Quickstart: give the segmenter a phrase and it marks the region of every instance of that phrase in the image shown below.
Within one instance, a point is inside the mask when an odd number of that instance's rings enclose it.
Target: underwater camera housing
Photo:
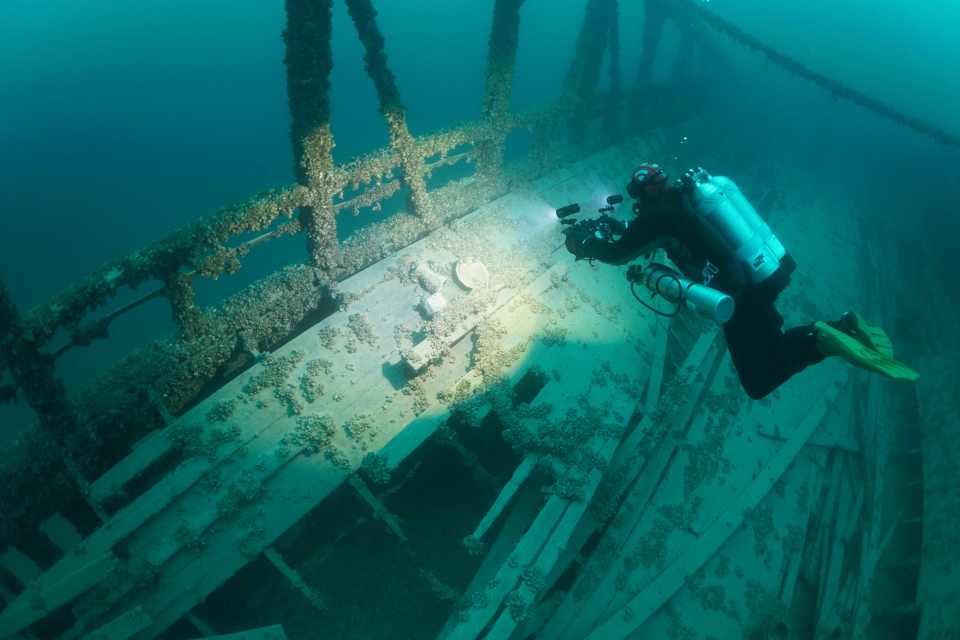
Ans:
[[[570,217],[581,212],[581,207],[579,203],[572,203],[555,210],[555,214],[562,224],[568,225],[576,223]],[[622,195],[616,194],[605,197],[606,206],[597,209],[598,213],[608,213],[613,211],[616,205],[622,203],[624,199]]]

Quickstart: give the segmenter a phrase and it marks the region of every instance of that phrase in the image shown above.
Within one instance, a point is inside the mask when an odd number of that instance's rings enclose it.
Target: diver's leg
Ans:
[[[742,296],[737,302],[737,307],[733,317],[724,327],[728,347],[742,385],[749,396],[754,399],[763,398],[793,376],[812,364],[822,361],[824,357],[817,347],[816,337],[812,326],[801,326],[783,332],[783,318],[775,308],[775,297]]]

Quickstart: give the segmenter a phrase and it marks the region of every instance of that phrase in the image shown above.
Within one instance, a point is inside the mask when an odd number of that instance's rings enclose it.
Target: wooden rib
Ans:
[[[275,569],[285,578],[292,588],[304,596],[311,606],[319,612],[327,612],[328,608],[323,597],[304,580],[297,570],[289,565],[278,551],[275,548],[271,547],[262,552],[264,556]]]
[[[539,455],[527,455],[515,470],[509,481],[500,491],[494,503],[478,525],[471,537],[475,540],[480,541],[490,528],[494,524],[517,493],[538,463]]]

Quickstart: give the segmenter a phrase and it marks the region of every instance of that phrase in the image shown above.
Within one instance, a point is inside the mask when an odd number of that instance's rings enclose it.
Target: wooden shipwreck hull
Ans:
[[[894,450],[880,435],[893,390],[829,363],[810,371],[765,402],[750,402],[740,390],[718,329],[683,314],[670,322],[639,309],[619,268],[573,262],[563,246],[552,208],[614,192],[638,158],[671,156],[674,133],[653,132],[579,161],[493,201],[341,283],[347,305],[272,352],[164,428],[150,433],[123,459],[90,483],[87,501],[105,520],[86,536],[59,514],[37,531],[60,550],[61,557],[44,569],[12,547],[4,555],[6,605],[0,614],[2,637],[99,638],[189,637],[283,625],[287,637],[594,638],[661,637],[763,637],[782,628],[822,636],[873,621],[878,613],[860,612],[885,540],[868,518],[878,447]],[[831,234],[809,239],[804,231],[835,212],[819,206],[776,214],[775,223],[807,268],[781,303],[789,321],[814,313],[830,317],[855,300],[839,293],[865,291],[876,305],[888,291],[880,281],[865,289],[850,246],[861,246],[857,224],[833,221]],[[452,276],[457,260],[480,258],[490,270],[488,286],[469,291]],[[448,309],[428,321],[419,305],[436,288],[448,299]]]
[[[954,573],[956,484],[945,480],[957,457],[955,403],[943,403],[957,374],[950,361],[929,364],[944,376],[919,394],[828,362],[803,373],[765,401],[751,402],[741,390],[719,329],[685,313],[666,319],[638,306],[620,268],[574,261],[565,250],[554,208],[579,201],[588,212],[620,189],[639,160],[658,159],[678,170],[697,163],[725,173],[719,125],[690,118],[646,84],[644,95],[621,94],[616,0],[590,0],[562,101],[537,113],[511,114],[509,101],[522,1],[496,1],[483,118],[473,124],[417,138],[410,134],[369,0],[348,0],[390,134],[390,147],[335,166],[325,82],[329,75],[329,3],[288,2],[288,73],[298,183],[215,214],[142,251],[116,260],[55,299],[21,317],[0,286],[0,368],[2,397],[21,395],[39,412],[39,425],[5,462],[1,489],[0,639],[388,638],[605,640],[612,638],[950,638],[958,626]],[[801,265],[779,305],[788,325],[835,317],[851,307],[886,325],[896,319],[903,256],[889,232],[858,217],[856,204],[809,196],[778,203],[756,191],[777,188],[803,194],[807,175],[785,176],[779,186],[742,182]],[[125,359],[76,405],[55,377],[52,364],[62,353],[106,336],[111,321],[156,297],[170,301],[177,336]],[[293,232],[306,236],[309,262],[277,273],[211,310],[194,305],[193,281],[234,272],[252,247]],[[371,208],[403,194],[407,210],[339,242],[337,214]],[[711,50],[696,9],[676,2],[686,59],[706,59]],[[667,3],[651,2],[640,72],[650,74]],[[531,133],[530,156],[522,171],[503,165],[507,136],[518,129]],[[161,288],[85,324],[118,290],[153,281]],[[468,289],[456,277],[456,265],[470,258],[484,263],[490,280]],[[431,190],[430,176],[472,163],[477,170]],[[611,54],[609,95],[596,92],[606,50]],[[439,293],[447,307],[429,318],[426,299]]]

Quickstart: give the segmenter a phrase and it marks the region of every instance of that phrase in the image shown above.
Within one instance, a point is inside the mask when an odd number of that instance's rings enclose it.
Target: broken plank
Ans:
[[[541,595],[545,585],[539,583],[540,579],[546,579],[554,570],[569,542],[578,524],[582,519],[602,476],[598,469],[594,469],[584,490],[583,500],[570,504],[541,552],[528,570],[531,576],[518,585],[509,606],[502,612],[493,627],[485,638],[491,640],[509,640],[517,626],[518,618],[512,609],[516,608],[523,612],[530,610]],[[609,461],[618,443],[618,438],[610,438],[602,445],[598,456],[600,460]]]
[[[527,455],[514,471],[511,478],[499,493],[494,503],[478,525],[470,538],[478,543],[503,512],[536,466],[539,460],[539,455]]]
[[[469,610],[469,616],[464,620],[458,620],[443,637],[449,640],[464,640],[476,638],[497,613],[501,604],[523,574],[544,552],[542,572],[544,579],[552,570],[562,546],[566,545],[599,483],[601,473],[595,468],[589,475],[583,488],[583,499],[577,503],[553,494],[518,544],[516,550],[498,571],[495,578],[484,587],[482,605]],[[572,392],[569,386],[556,384],[549,387],[556,391],[556,397],[539,395],[536,401],[552,408],[552,415],[565,416],[568,407],[576,406],[579,394]],[[632,402],[608,386],[591,391],[590,401],[604,408],[611,415],[615,415]],[[618,435],[603,439],[595,435],[587,446],[599,460],[608,461],[620,439]],[[576,376],[581,385],[588,381],[587,376]],[[605,403],[609,400],[615,402],[611,407]]]
[[[484,598],[475,607],[468,610],[466,620],[460,620],[441,637],[444,640],[462,640],[477,638],[499,609],[500,604],[514,586],[522,574],[524,566],[537,556],[569,505],[568,501],[552,495],[537,515],[530,527],[524,534],[507,561],[499,568],[494,579],[487,584],[483,590]]]
[[[73,571],[61,577],[56,583],[40,585],[39,581],[35,581],[0,613],[0,638],[10,637],[77,597],[105,579],[116,566],[117,560],[113,553],[107,552],[81,565]]]
[[[97,504],[101,504],[114,495],[122,493],[124,486],[173,449],[175,445],[165,429],[159,429],[148,434],[134,445],[131,453],[91,483],[89,491],[90,500]]]
[[[520,492],[505,518],[494,541],[482,548],[473,549],[476,556],[483,552],[483,559],[469,585],[464,591],[466,604],[481,600],[484,590],[513,552],[522,537],[545,503],[544,495],[540,487],[527,484],[521,488]],[[438,636],[445,639],[457,621],[457,615],[450,617]]]
[[[149,626],[151,618],[140,606],[128,611],[94,631],[82,636],[80,640],[127,640]]]
[[[41,524],[40,529],[50,540],[56,546],[65,553],[70,552],[82,542],[82,536],[74,525],[60,514],[56,513]]]

